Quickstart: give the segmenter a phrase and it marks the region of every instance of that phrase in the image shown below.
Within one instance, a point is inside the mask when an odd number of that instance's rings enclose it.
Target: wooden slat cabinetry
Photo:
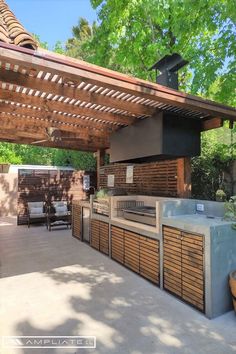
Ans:
[[[122,264],[124,264],[124,231],[123,229],[112,226],[111,233],[111,257],[115,260]]]
[[[107,255],[109,254],[109,224],[98,220],[91,220],[91,227],[90,244],[92,247]]]
[[[99,232],[100,226],[100,222],[97,220],[91,220],[91,227],[90,244],[91,246],[96,249],[99,250],[100,238],[100,230]]]
[[[159,284],[159,241],[116,227],[112,225],[111,234],[111,257],[125,266],[139,274],[143,277],[151,281],[156,284]]]
[[[82,208],[81,206],[77,204],[73,204],[72,209],[72,235],[77,238],[80,239],[81,239],[82,222],[81,218],[82,218],[81,212],[82,214]]]
[[[165,226],[163,227],[164,247],[164,288],[174,294],[178,296],[195,307],[204,312],[204,236],[185,232],[175,228]]]
[[[139,273],[139,235],[133,233],[128,231],[124,230],[124,265],[137,273]]]
[[[99,247],[100,252],[105,253],[103,254],[109,255],[109,224],[102,222],[100,222],[100,229],[99,227],[100,235],[100,249]]]
[[[140,247],[140,275],[141,275],[146,278],[153,282],[155,282],[159,285],[159,241],[146,237],[141,236],[139,237]]]

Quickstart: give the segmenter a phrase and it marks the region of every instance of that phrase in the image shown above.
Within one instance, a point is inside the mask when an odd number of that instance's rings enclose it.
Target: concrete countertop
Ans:
[[[222,217],[209,218],[205,215],[195,214],[190,214],[185,215],[176,215],[178,216],[163,217],[162,220],[164,225],[167,220],[167,222],[170,220],[177,221],[189,224],[193,224],[210,227],[215,226],[220,226],[232,224],[232,222],[224,220]]]
[[[204,215],[194,214],[182,215],[166,217],[162,217],[162,224],[182,229],[183,230],[201,233],[207,231],[208,234],[211,228],[231,227],[232,222],[224,220],[222,217],[208,218]]]

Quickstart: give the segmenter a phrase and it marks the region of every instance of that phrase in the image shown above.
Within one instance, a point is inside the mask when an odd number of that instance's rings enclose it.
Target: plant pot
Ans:
[[[230,273],[229,278],[229,283],[231,290],[233,301],[234,309],[236,313],[236,271],[234,271]]]

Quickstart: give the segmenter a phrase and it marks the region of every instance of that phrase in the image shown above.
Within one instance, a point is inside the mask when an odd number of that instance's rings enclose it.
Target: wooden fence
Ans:
[[[191,180],[190,159],[181,158],[180,159],[166,160],[151,163],[133,164],[113,164],[101,167],[100,170],[100,188],[108,188],[108,175],[114,175],[114,188],[121,188],[130,193],[134,194],[151,195],[175,197],[191,197]],[[133,183],[126,183],[126,171],[128,165],[133,165]]]
[[[19,170],[18,175],[18,208],[17,206],[18,213],[18,224],[25,224],[27,219],[27,202],[34,201],[45,201],[49,203],[54,200],[65,200],[71,203],[73,199],[80,200],[86,198],[86,193],[83,189],[83,176],[89,174],[91,181],[91,185],[95,186],[96,182],[96,174],[92,172],[61,170]]]

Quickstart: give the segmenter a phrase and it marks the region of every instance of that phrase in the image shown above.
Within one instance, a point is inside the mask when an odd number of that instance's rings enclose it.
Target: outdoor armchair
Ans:
[[[67,226],[71,225],[71,213],[69,204],[65,201],[54,201],[48,209],[47,218],[47,227],[51,232],[51,228],[54,226],[66,225]]]
[[[30,224],[36,222],[46,222],[45,202],[28,202],[27,204],[28,206],[27,211],[28,223],[28,227],[30,227]]]

